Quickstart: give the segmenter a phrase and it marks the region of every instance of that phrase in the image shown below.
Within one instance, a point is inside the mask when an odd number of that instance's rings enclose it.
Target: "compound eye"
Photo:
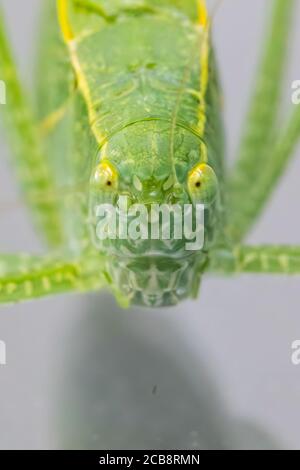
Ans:
[[[118,183],[118,173],[115,167],[107,160],[103,160],[97,167],[93,178],[93,182],[99,189],[111,191],[117,189]]]
[[[197,203],[207,204],[208,205],[212,203],[215,199],[218,193],[218,180],[216,175],[213,169],[208,165],[204,163],[199,164],[190,171],[188,177],[188,187],[189,193],[193,201]]]

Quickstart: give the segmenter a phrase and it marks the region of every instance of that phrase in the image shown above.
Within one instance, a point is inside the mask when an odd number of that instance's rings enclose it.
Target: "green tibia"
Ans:
[[[92,290],[97,290],[108,285],[107,279],[99,274],[98,264],[102,260],[87,257],[80,259],[73,260],[63,256],[50,255],[46,257],[33,256],[22,254],[17,255],[0,255],[0,303],[6,303],[17,302],[57,294],[69,292],[82,292]]]
[[[219,250],[212,255],[210,270],[214,272],[219,272],[224,274],[245,273],[270,274],[275,274],[300,275],[300,246],[269,246],[246,246],[238,247],[232,251],[225,250]]]
[[[286,127],[277,140],[273,148],[272,157],[272,164],[269,168],[269,171],[258,176],[258,182],[255,186],[253,193],[251,194],[252,202],[251,206],[246,214],[249,216],[250,214],[254,217],[260,214],[268,198],[276,188],[276,184],[284,173],[285,170],[291,158],[295,153],[296,148],[300,140],[300,106],[297,106],[292,114]]]
[[[276,127],[280,105],[281,89],[284,76],[288,45],[289,34],[291,30],[291,19],[295,0],[274,0],[274,7],[270,30],[268,34],[256,86],[254,91],[238,158],[229,183],[228,215],[230,222],[230,234],[235,242],[240,242],[254,222],[262,207],[270,193],[270,187],[265,181],[275,184],[276,178],[269,176],[274,174],[274,167],[278,167],[275,171],[283,169],[284,163],[290,155],[286,147],[282,153],[274,151],[275,143],[278,139],[278,132]],[[289,150],[292,150],[295,139]]]
[[[57,13],[56,2],[53,0],[43,0],[42,11],[40,17],[40,23],[38,27],[39,41],[37,59],[37,63],[35,69],[35,98],[38,117],[40,121],[45,122],[51,114],[55,113],[63,107],[74,92],[74,76],[68,55],[67,46],[64,44],[57,19]],[[49,164],[51,164],[54,156],[52,151],[48,153],[52,153],[51,158],[49,155]],[[49,129],[43,129],[44,133],[47,135]]]
[[[62,227],[57,202],[52,198],[55,193],[53,181],[49,175],[49,170],[46,163],[42,145],[38,131],[38,127],[34,119],[30,109],[29,103],[23,91],[14,63],[11,50],[7,39],[1,9],[0,12],[0,73],[1,79],[5,82],[7,89],[7,104],[1,107],[1,116],[3,113],[4,121],[13,155],[15,159],[14,161],[18,176],[24,190],[27,201],[32,208],[37,219],[38,225],[44,233],[48,242],[54,246],[62,242]],[[42,194],[47,194],[46,198],[40,198]]]
[[[73,252],[68,255],[64,252],[60,252],[50,253],[46,256],[34,256],[27,254],[6,254],[0,255],[0,304],[7,304],[66,293],[80,293],[105,289],[110,290],[115,296],[120,305],[125,308],[130,304],[128,298],[123,295],[118,286],[114,285],[108,271],[105,268],[105,260],[102,255],[97,254],[93,251],[86,251],[79,256],[74,258]],[[101,271],[98,266],[102,266]]]

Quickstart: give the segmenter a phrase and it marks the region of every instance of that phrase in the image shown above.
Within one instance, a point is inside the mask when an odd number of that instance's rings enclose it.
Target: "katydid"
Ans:
[[[300,106],[296,106],[285,126],[279,131],[277,123],[295,0],[274,0],[266,41],[236,164],[231,173],[225,169],[221,87],[212,41],[212,22],[204,0],[49,0],[45,0],[43,29],[41,33],[36,110],[31,108],[15,66],[2,15],[0,19],[0,78],[7,87],[7,104],[0,109],[11,146],[16,171],[35,221],[49,248],[44,256],[25,254],[0,254],[0,303],[10,303],[68,292],[98,291],[105,288],[111,290],[123,306],[134,304],[156,307],[173,305],[189,297],[197,297],[202,277],[207,272],[230,274],[241,273],[300,274],[300,246],[247,246],[242,243],[261,212],[300,140]],[[149,208],[154,205],[185,207],[201,204],[204,208],[204,243],[200,250],[187,251],[185,238],[155,239],[108,238],[98,245],[94,241],[97,207],[102,204],[116,206],[125,195],[130,206],[138,204]]]

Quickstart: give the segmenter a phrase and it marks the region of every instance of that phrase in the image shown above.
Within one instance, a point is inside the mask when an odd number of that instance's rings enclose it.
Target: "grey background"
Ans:
[[[161,311],[138,310],[121,311],[108,296],[69,296],[9,307],[0,307],[0,339],[6,341],[8,365],[0,368],[0,448],[83,448],[188,447],[207,448],[268,447],[300,448],[300,367],[291,365],[291,343],[300,337],[299,278],[243,276],[237,279],[205,279],[198,302],[187,302],[175,308]],[[228,155],[231,162],[236,146],[259,51],[269,0],[223,0],[214,18],[214,33],[221,69],[225,99],[225,119],[228,137]],[[300,243],[300,226],[298,213],[300,161],[298,152],[250,239],[254,242]],[[17,192],[17,186],[8,165],[8,153],[3,137],[0,137],[0,237],[1,251],[31,250],[39,246]],[[1,0],[6,12],[12,40],[17,52],[17,59],[27,85],[31,84],[33,51],[38,39],[35,34],[40,0]],[[300,78],[299,52],[295,46],[300,43],[300,0],[295,17],[295,32],[286,90],[286,109],[290,108],[290,82]],[[19,206],[13,210],[8,210],[8,202],[20,200]],[[264,434],[272,435],[271,441]]]

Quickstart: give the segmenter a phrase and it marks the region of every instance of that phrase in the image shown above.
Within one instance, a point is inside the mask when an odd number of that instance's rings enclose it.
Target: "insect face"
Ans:
[[[149,122],[128,127],[121,133],[115,134],[99,154],[91,178],[90,212],[92,223],[92,230],[97,249],[108,257],[107,270],[110,278],[119,285],[125,295],[131,297],[133,302],[154,306],[174,304],[191,293],[194,278],[198,282],[207,259],[206,237],[210,241],[215,230],[214,224],[216,204],[218,193],[218,180],[212,167],[201,161],[201,143],[198,138],[181,128],[176,129],[173,146],[169,146],[173,136],[168,125]],[[206,227],[205,216],[208,222]]]

